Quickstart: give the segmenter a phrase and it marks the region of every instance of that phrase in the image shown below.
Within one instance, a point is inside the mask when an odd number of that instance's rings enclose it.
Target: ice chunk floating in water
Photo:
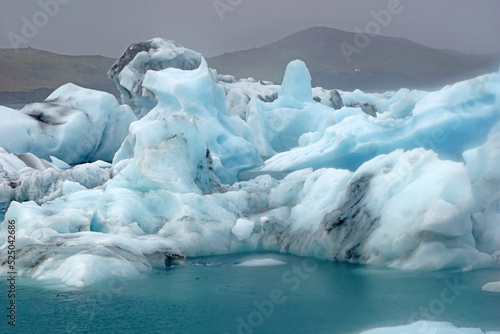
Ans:
[[[285,262],[270,258],[263,258],[261,259],[255,259],[244,261],[240,263],[236,264],[236,266],[241,267],[253,267],[274,266],[283,265],[287,264]]]
[[[167,40],[156,39],[132,45],[108,73],[122,91],[122,106],[111,95],[67,85],[56,91],[45,103],[28,106],[20,112],[1,107],[8,123],[0,134],[0,194],[3,208],[8,208],[0,228],[0,254],[6,258],[7,220],[17,222],[18,273],[41,279],[57,279],[69,285],[84,286],[114,277],[131,277],[182,258],[228,253],[270,251],[411,270],[470,269],[500,266],[500,179],[499,168],[500,74],[494,73],[452,85],[434,93],[405,90],[372,95],[360,91],[336,93],[310,86],[311,77],[304,63],[297,60],[288,65],[282,87],[249,79],[239,81],[211,70],[202,56]],[[239,173],[260,176],[242,182]],[[82,138],[88,138],[77,151],[70,149]],[[265,175],[283,171],[282,180]],[[277,262],[260,259],[247,265]],[[14,138],[13,127],[22,132]],[[3,263],[0,274],[9,271]],[[264,163],[260,156],[272,156]]]
[[[482,288],[483,291],[495,292],[499,292],[500,294],[500,282],[492,282],[485,284]]]
[[[388,328],[382,328],[374,329],[362,332],[361,334],[399,334],[403,333],[408,334],[426,333],[441,334],[496,334],[500,333],[500,332],[483,332],[482,330],[475,328],[458,328],[454,326],[450,323],[442,322],[420,321],[410,325]]]

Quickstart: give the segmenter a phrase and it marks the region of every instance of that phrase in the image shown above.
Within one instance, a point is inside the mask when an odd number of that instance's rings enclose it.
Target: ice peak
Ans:
[[[306,65],[303,61],[299,60],[295,60],[290,62],[287,66],[284,77],[283,82],[279,94],[280,97],[285,97],[292,98],[299,101],[304,102],[312,102],[311,76],[309,71]]]
[[[187,49],[173,41],[160,38],[155,38],[144,42],[140,42],[130,45],[123,54],[108,71],[108,77],[114,81],[121,94],[122,103],[128,104],[139,118],[143,117],[157,105],[157,100],[153,93],[143,87],[143,81],[148,71],[160,71],[169,68],[176,68],[182,70],[191,71],[200,67],[204,60],[200,53]]]

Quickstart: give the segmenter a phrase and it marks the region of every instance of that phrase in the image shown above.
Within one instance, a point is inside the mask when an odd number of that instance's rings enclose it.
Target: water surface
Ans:
[[[486,330],[500,330],[500,294],[481,291],[482,284],[500,280],[500,270],[482,270],[464,273],[451,271],[429,272],[406,272],[371,267],[328,262],[276,254],[237,254],[225,256],[209,257],[187,260],[184,265],[171,268],[157,269],[133,279],[114,280],[82,289],[63,287],[52,282],[32,280],[22,277],[17,280],[17,330],[12,332],[6,323],[6,312],[2,310],[0,333],[141,333],[356,333],[373,327],[402,325],[422,319],[427,320],[448,321],[459,327],[474,327]],[[287,263],[283,265],[256,267],[235,266],[235,264],[257,258],[270,258]],[[4,310],[7,303],[7,283],[3,278],[0,287],[0,309]]]

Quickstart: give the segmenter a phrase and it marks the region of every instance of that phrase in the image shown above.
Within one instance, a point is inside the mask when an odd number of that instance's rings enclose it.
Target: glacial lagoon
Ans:
[[[151,333],[359,333],[370,328],[404,325],[420,320],[445,321],[460,327],[480,328],[484,331],[500,330],[500,294],[482,291],[481,287],[487,282],[498,281],[500,269],[477,270],[468,272],[456,271],[412,272],[326,261],[279,254],[235,254],[230,255],[188,259],[183,263],[167,268],[159,268],[135,278],[109,280],[83,288],[72,288],[56,282],[34,280],[24,276],[18,277],[16,289],[17,316],[15,332],[9,328],[5,331],[6,297],[4,293],[0,296],[3,312],[2,333],[130,333],[146,332]],[[0,291],[7,291],[7,281],[1,280]]]

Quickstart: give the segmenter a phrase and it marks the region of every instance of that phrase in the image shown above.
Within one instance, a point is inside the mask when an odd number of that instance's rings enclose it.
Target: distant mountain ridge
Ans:
[[[467,55],[447,50],[439,50],[417,44],[406,39],[371,35],[369,45],[352,54],[348,63],[340,44],[355,46],[354,39],[356,34],[330,28],[310,28],[265,46],[218,56],[207,59],[210,67],[217,69],[219,73],[234,75],[238,78],[252,78],[280,83],[287,64],[294,59],[301,59],[307,64],[313,79],[313,85],[327,88],[376,90],[393,89],[404,87],[413,88],[427,88],[440,86],[489,72],[498,71],[500,57],[489,56]]]
[[[283,77],[286,66],[292,60],[301,59],[308,65],[313,81],[313,85],[333,89],[352,90],[358,88],[364,90],[384,90],[404,87],[411,88],[431,88],[499,70],[500,57],[467,55],[452,51],[434,49],[411,42],[405,39],[379,36],[370,36],[370,44],[351,56],[352,62],[348,63],[339,45],[344,42],[353,45],[355,34],[331,28],[310,28],[265,46],[221,55],[207,59],[209,66],[218,70],[219,74],[229,74],[241,78],[252,78],[280,83]],[[12,49],[0,49],[0,105],[25,103],[43,100],[55,89],[68,82],[84,87],[109,92],[118,97],[118,90],[106,74],[116,59],[99,56],[66,56],[30,48],[16,50]]]
[[[70,82],[80,86],[110,92],[117,96],[118,92],[113,82],[109,80],[106,73],[116,59],[99,56],[66,56],[30,48],[16,50],[12,49],[0,49],[0,104],[16,104],[43,100],[47,96],[54,90],[64,84]]]

